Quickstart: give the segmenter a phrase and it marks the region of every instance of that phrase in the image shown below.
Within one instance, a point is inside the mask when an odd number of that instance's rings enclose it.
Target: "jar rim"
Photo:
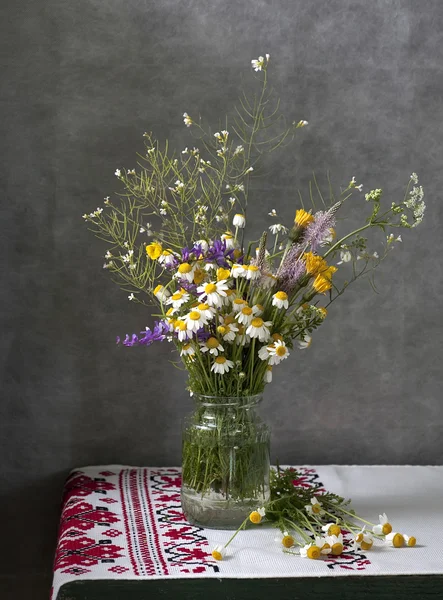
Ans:
[[[263,397],[263,393],[239,396],[205,395],[204,394],[194,393],[193,398],[202,406],[206,406],[228,407],[239,406],[243,407],[256,405],[262,401]]]

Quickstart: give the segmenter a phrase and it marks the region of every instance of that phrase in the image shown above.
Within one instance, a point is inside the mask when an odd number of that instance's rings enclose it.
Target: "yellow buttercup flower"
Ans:
[[[294,219],[295,224],[299,226],[304,228],[308,226],[310,223],[314,221],[314,216],[308,212],[302,209],[300,209],[296,211],[295,220]]]
[[[159,242],[154,242],[146,246],[146,251],[148,255],[152,260],[156,260],[161,256],[162,252],[162,246]]]
[[[230,270],[228,269],[220,268],[218,269],[217,270],[217,281],[226,280],[230,277]]]

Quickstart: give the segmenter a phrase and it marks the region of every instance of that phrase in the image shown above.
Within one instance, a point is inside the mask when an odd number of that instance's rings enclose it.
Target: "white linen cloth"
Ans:
[[[295,467],[302,472],[301,484],[307,486],[320,483],[327,490],[352,499],[352,506],[358,515],[374,523],[378,523],[378,515],[386,512],[395,530],[418,538],[416,547],[393,548],[377,541],[369,552],[350,550],[350,535],[343,556],[312,560],[282,553],[282,546],[274,540],[279,531],[263,523],[240,532],[229,546],[225,560],[218,562],[211,557],[211,550],[217,545],[224,545],[234,532],[204,529],[189,525],[180,510],[180,468],[143,468],[115,465],[87,467],[73,471],[66,484],[54,569],[53,600],[62,585],[72,580],[175,578],[203,577],[230,578],[264,578],[420,574],[443,574],[443,548],[441,541],[443,526],[443,466],[329,466]]]

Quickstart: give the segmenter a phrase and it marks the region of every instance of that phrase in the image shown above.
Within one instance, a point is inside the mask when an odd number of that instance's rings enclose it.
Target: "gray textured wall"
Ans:
[[[382,185],[387,195],[399,193],[410,172],[416,169],[427,192],[428,214],[423,226],[410,234],[380,271],[376,296],[366,283],[353,288],[335,305],[308,352],[300,352],[282,365],[265,409],[274,431],[273,455],[286,463],[441,463],[443,449],[441,296],[443,291],[441,222],[443,87],[443,4],[435,0],[313,0],[211,0],[126,0],[26,0],[16,3],[2,1],[1,6],[2,81],[1,118],[3,202],[1,208],[1,382],[0,425],[1,461],[1,526],[0,597],[5,598],[46,598],[63,479],[72,467],[95,463],[178,464],[180,455],[180,419],[192,407],[179,374],[167,367],[169,347],[127,350],[114,347],[114,335],[143,328],[150,320],[141,307],[133,306],[101,269],[105,247],[90,234],[79,216],[101,204],[103,197],[119,189],[113,169],[133,166],[146,129],[183,147],[192,143],[182,122],[182,111],[199,112],[214,123],[233,105],[240,85],[250,83],[249,60],[264,52],[271,52],[273,82],[290,117],[310,121],[298,144],[270,164],[275,172],[257,186],[251,235],[261,231],[260,217],[275,205],[286,220],[293,216],[296,185],[304,186],[312,169],[321,174],[330,168],[337,183],[347,182],[353,174],[368,188]]]

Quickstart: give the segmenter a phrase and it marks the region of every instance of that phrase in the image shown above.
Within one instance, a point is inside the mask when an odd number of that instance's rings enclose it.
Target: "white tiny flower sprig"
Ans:
[[[270,54],[265,54],[265,57],[261,56],[260,56],[256,59],[251,60],[251,65],[253,69],[257,72],[260,71],[265,70],[269,62],[270,58]]]

